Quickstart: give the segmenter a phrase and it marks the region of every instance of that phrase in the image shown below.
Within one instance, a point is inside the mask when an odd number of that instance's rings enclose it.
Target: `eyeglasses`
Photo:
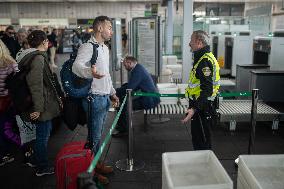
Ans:
[[[14,35],[16,33],[14,32],[7,32],[11,35]]]

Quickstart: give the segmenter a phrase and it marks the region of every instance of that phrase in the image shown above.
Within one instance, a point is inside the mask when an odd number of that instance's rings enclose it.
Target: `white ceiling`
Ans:
[[[0,2],[161,2],[158,0],[0,0]]]
[[[256,3],[261,2],[280,2],[284,1],[284,0],[192,0],[195,2],[252,2]],[[182,0],[178,0],[182,2],[184,1]]]
[[[0,0],[0,2],[161,2],[166,0]],[[284,1],[284,0],[194,0],[194,2],[256,2],[254,3],[261,2],[280,2]],[[184,0],[179,0],[179,2],[182,2]],[[173,0],[175,1],[177,0]]]

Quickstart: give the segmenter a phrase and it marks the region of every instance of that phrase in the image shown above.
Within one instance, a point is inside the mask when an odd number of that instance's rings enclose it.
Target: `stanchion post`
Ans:
[[[134,165],[133,164],[133,132],[132,115],[133,108],[132,105],[132,94],[131,96],[132,89],[127,89],[128,99],[128,103],[127,107],[128,109],[128,158],[130,166]]]
[[[121,81],[120,86],[124,85],[123,84],[123,61],[120,61],[120,65],[121,63],[120,68],[120,83]]]
[[[133,110],[132,103],[132,89],[127,89],[126,91],[128,99],[127,107],[128,113],[128,148],[127,153],[128,151],[127,159],[121,160],[120,159],[117,163],[116,161],[116,167],[121,170],[128,171],[133,171],[141,169],[145,166],[145,162],[141,161],[134,160],[133,153],[133,138],[134,140],[133,133],[132,114]]]
[[[251,121],[250,134],[249,139],[248,154],[250,154],[254,153],[255,134],[256,119],[257,113],[257,105],[258,101],[259,89],[253,89],[252,92],[252,99],[251,116]]]

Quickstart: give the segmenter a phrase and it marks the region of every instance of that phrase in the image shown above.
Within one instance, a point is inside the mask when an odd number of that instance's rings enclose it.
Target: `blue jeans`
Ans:
[[[101,95],[93,95],[95,94],[91,95],[92,99],[90,102],[91,102],[92,106],[92,112],[88,112],[88,100],[86,99],[83,100],[83,107],[84,109],[87,113],[87,115],[90,114],[90,118],[88,118],[88,138],[89,142],[91,142],[93,146],[93,150],[94,154],[96,154],[100,147],[100,142],[103,130],[103,125],[105,121],[110,105],[110,102],[109,95],[99,96]]]
[[[48,159],[47,146],[51,130],[52,130],[52,121],[50,120],[46,121],[42,121],[36,122],[36,137],[34,149],[36,151],[34,152],[37,168],[40,169],[44,169],[48,167]]]

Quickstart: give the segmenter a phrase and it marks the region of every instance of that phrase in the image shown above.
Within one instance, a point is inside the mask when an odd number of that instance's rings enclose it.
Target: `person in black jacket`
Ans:
[[[130,72],[129,82],[122,85],[120,88],[116,89],[116,93],[119,98],[119,101],[122,102],[126,94],[126,89],[132,89],[133,91],[152,92],[158,92],[158,91],[151,76],[148,72],[142,65],[137,63],[137,59],[131,56],[127,56],[123,61],[123,64],[126,70]],[[151,109],[152,108],[156,107],[160,102],[160,98],[158,97],[146,97],[142,96],[144,97],[137,97],[139,98],[134,97],[133,102],[133,110]],[[117,137],[123,136],[123,135],[127,134],[128,125],[127,122],[127,108],[126,110],[127,105],[125,105],[123,110],[118,121],[116,129],[113,133],[112,136]],[[119,108],[116,109],[119,110]]]
[[[4,34],[3,34],[2,38],[1,38],[4,44],[6,45],[10,52],[11,55],[15,60],[17,52],[19,51],[21,47],[15,38],[15,31],[13,26],[11,25],[7,27]]]
[[[53,29],[51,34],[47,36],[47,37],[49,41],[48,47],[50,52],[50,64],[52,68],[56,68],[59,67],[55,64],[55,60],[57,45],[58,45],[57,38],[57,29]]]
[[[213,54],[210,52],[210,48],[208,44],[209,40],[208,34],[203,31],[199,30],[193,32],[189,45],[191,49],[194,54],[194,60],[193,67],[190,73],[189,80],[189,84],[186,90],[185,96],[189,99],[189,105],[186,117],[181,121],[184,123],[188,122],[191,118],[191,125],[192,141],[194,150],[200,150],[211,149],[211,141],[210,128],[212,124],[212,117],[215,111],[214,105],[214,101],[218,91],[220,85],[219,84],[220,77],[219,72],[219,66],[217,61]]]

